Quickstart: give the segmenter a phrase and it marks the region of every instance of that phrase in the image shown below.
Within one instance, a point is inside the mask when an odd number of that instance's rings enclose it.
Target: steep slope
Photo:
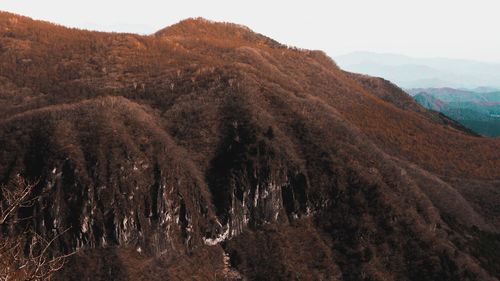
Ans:
[[[486,136],[495,137],[500,136],[500,100],[499,93],[494,91],[480,92],[460,90],[449,88],[444,88],[432,89],[408,89],[409,94],[416,94],[414,97],[417,102],[429,109],[438,111],[453,119],[479,134]]]
[[[197,19],[186,20],[150,36],[100,33],[68,29],[2,12],[0,16],[0,90],[5,110],[0,117],[0,181],[7,184],[18,174],[37,182],[41,200],[17,215],[26,219],[17,231],[27,228],[42,234],[60,233],[56,251],[80,250],[58,277],[67,280],[161,280],[213,280],[247,278],[251,280],[498,280],[498,255],[460,244],[498,240],[496,198],[475,193],[472,188],[489,195],[498,189],[500,157],[498,140],[475,137],[417,105],[404,92],[385,81],[346,73],[322,52],[288,48],[240,26]],[[462,177],[475,183],[457,188]]]
[[[426,108],[431,109],[429,110],[440,111],[444,106],[444,102],[436,98],[431,95],[424,93],[420,93],[416,95],[415,94],[414,98],[417,102]]]
[[[409,110],[419,114],[433,123],[443,125],[448,128],[458,130],[476,136],[478,135],[459,123],[446,117],[445,115],[430,110],[425,110],[425,108],[433,109],[428,107],[423,108],[418,104],[422,105],[422,103],[415,103],[416,97],[411,97],[403,92],[400,88],[386,80],[358,74],[348,73],[350,77],[354,79],[364,87],[368,91],[374,94],[381,99],[394,105],[403,110]],[[434,102],[439,104],[439,100]]]

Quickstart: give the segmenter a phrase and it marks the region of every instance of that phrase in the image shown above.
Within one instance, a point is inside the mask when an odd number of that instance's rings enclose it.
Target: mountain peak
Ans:
[[[278,47],[283,45],[261,34],[255,32],[246,26],[238,24],[226,22],[221,22],[210,20],[200,17],[195,18],[188,18],[158,31],[154,35],[158,37],[174,37],[195,38],[200,40],[219,41],[233,41],[233,42],[258,44],[267,45],[271,47]]]
[[[188,19],[149,36],[75,30],[35,21],[20,21],[14,25],[0,17],[0,205],[8,206],[4,191],[26,190],[17,184],[19,176],[37,184],[26,205],[18,209],[1,229],[1,236],[22,242],[18,253],[37,253],[31,242],[35,233],[53,245],[46,253],[72,254],[57,280],[186,280],[196,276],[201,280],[360,280],[495,280],[500,262],[498,192],[500,173],[500,140],[472,136],[446,119],[421,107],[402,90],[387,81],[341,71],[323,52],[292,49],[237,24],[214,22],[200,18]],[[0,258],[2,267],[11,260]]]
[[[216,30],[222,28],[229,29],[238,30],[246,32],[252,32],[250,28],[242,25],[231,23],[214,21],[201,17],[194,17],[190,18],[187,18],[178,22],[178,23],[172,25],[158,31],[155,35],[165,35],[173,33],[183,31],[181,32],[206,31],[212,29]]]

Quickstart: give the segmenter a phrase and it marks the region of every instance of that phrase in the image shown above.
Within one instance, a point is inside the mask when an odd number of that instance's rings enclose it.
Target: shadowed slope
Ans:
[[[236,279],[238,275],[253,279],[286,280],[295,279],[363,280],[496,280],[498,255],[458,245],[472,236],[481,245],[498,231],[494,208],[480,205],[467,186],[455,187],[462,177],[491,193],[500,174],[499,140],[474,137],[417,105],[396,87],[378,79],[359,76],[342,71],[322,52],[287,48],[242,26],[189,19],[150,36],[100,33],[66,29],[4,13],[0,15],[0,69],[2,98],[7,102],[0,120],[0,179],[6,183],[18,173],[40,181],[40,189],[47,189],[40,203],[18,215],[34,215],[25,225],[41,234],[71,227],[58,244],[60,250],[83,249],[60,278],[77,278],[79,260],[102,273],[101,279],[110,278],[103,268],[123,269],[122,279],[158,279],[164,277],[180,281],[191,275],[199,280]],[[209,259],[212,267],[196,267],[203,259]]]

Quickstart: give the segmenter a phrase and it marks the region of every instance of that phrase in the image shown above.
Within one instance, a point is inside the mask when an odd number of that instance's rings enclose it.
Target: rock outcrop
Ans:
[[[386,81],[343,72],[322,52],[289,48],[241,26],[195,19],[185,21],[150,36],[101,33],[69,29],[2,12],[0,16],[0,100],[5,101],[0,108],[0,183],[7,184],[19,176],[37,183],[33,196],[39,200],[15,214],[23,223],[2,231],[2,235],[17,235],[27,228],[46,237],[57,237],[53,252],[77,252],[57,277],[62,280],[280,280],[497,280],[499,255],[483,249],[486,244],[498,248],[499,238],[494,193],[500,173],[499,140],[476,137],[442,116],[437,116],[418,106],[399,89]],[[466,182],[488,197],[474,192],[459,183]]]

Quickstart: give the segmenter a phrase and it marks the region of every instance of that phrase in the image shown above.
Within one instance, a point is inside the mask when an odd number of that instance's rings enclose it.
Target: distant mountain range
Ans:
[[[349,54],[336,57],[335,60],[339,66],[348,71],[367,74],[373,76],[383,77],[403,88],[436,88],[449,87],[458,89],[463,88],[470,89],[479,88],[489,91],[493,89],[500,88],[500,64],[441,58],[415,58],[401,55],[391,54],[382,54],[367,52],[354,52]]]
[[[470,91],[447,88],[419,88],[407,90],[414,98],[418,103],[425,107],[442,113],[460,123],[466,127],[482,135],[495,137],[500,136],[500,91],[496,92],[486,92]]]

